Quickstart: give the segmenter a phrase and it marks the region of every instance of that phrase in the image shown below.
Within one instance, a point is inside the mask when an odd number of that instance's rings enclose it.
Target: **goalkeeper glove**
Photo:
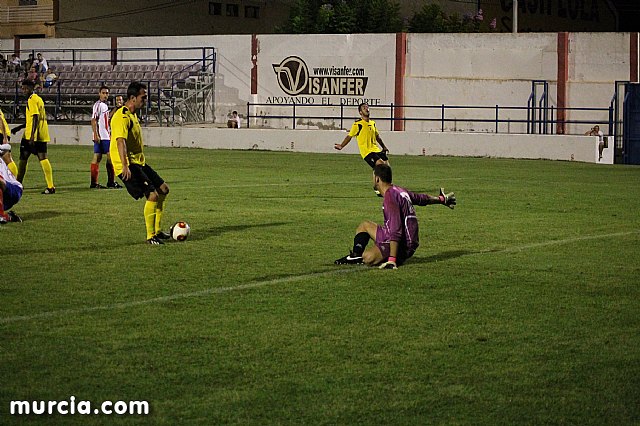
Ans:
[[[444,188],[441,188],[439,198],[442,204],[452,209],[455,207],[456,203],[456,198],[454,193],[452,192],[444,194]]]
[[[390,256],[387,261],[379,266],[379,269],[397,269],[396,259],[397,258]]]

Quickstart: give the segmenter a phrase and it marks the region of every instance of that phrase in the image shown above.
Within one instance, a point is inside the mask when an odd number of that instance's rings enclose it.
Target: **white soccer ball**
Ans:
[[[177,241],[185,241],[188,237],[190,233],[190,226],[186,222],[182,221],[177,221],[170,229],[170,233],[172,238]]]

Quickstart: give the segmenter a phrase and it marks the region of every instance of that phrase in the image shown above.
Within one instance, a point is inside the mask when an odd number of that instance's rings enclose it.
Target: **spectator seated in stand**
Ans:
[[[12,54],[11,56],[11,60],[8,62],[7,67],[7,71],[12,72],[20,72],[21,70],[21,60],[16,54]]]
[[[49,69],[48,65],[47,60],[43,57],[41,53],[37,53],[37,58],[33,61],[33,65],[36,67],[36,71],[40,74],[44,74]]]
[[[234,111],[229,115],[227,123],[228,128],[238,128],[238,130],[241,126],[241,119],[238,115],[237,111]]]
[[[22,68],[26,71],[30,70],[30,69],[34,64],[35,59],[34,58],[33,54],[29,54],[28,57],[28,59],[22,64]]]
[[[25,73],[25,78],[29,80],[35,82],[33,83],[38,83],[39,81],[39,79],[37,71],[35,67],[36,66],[31,66],[27,73]]]
[[[48,68],[46,72],[46,74],[41,74],[40,77],[41,81],[41,85],[45,88],[48,88],[55,84],[58,78],[54,71],[50,68]]]

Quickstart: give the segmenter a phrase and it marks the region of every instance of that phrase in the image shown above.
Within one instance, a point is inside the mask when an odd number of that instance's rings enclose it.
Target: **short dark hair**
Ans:
[[[146,90],[147,88],[146,84],[142,83],[138,81],[132,81],[129,85],[127,89],[127,99],[134,97],[134,98],[138,96],[141,90]]]
[[[105,89],[107,90],[111,90],[110,89],[105,83],[102,83],[99,89],[99,93],[100,92]]]
[[[387,164],[379,164],[374,167],[374,175],[378,177],[384,182],[390,184],[392,183],[392,172],[391,167]]]
[[[363,110],[361,109],[364,105],[368,105],[368,103],[367,102],[363,102],[361,103],[360,103],[358,107],[358,111],[360,112]]]
[[[35,81],[32,80],[27,78],[27,79],[22,80],[21,85],[23,86],[27,86],[33,88],[35,87]]]

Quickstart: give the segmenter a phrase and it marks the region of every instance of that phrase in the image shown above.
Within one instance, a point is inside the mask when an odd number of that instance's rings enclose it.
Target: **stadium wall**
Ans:
[[[340,116],[340,109],[322,105],[345,103],[344,114],[348,117],[357,117],[356,104],[364,98],[372,103],[374,117],[380,119],[389,116],[374,105],[391,104],[397,99],[404,99],[404,105],[421,105],[526,107],[532,80],[548,81],[550,106],[557,107],[558,55],[558,37],[557,33],[481,34],[411,34],[407,35],[405,76],[396,76],[396,34],[308,35],[257,35],[257,93],[251,93],[251,35],[211,35],[172,37],[122,37],[117,39],[118,48],[150,48],[213,47],[217,48],[216,105],[216,122],[224,122],[227,114],[234,109],[245,115],[247,102],[262,103],[251,110],[251,114],[290,115],[291,107],[282,106],[296,100],[298,116]],[[632,58],[630,33],[570,33],[569,38],[567,95],[566,106],[608,108],[615,89],[615,81],[629,81]],[[23,49],[111,49],[111,38],[77,38],[73,39],[26,39],[21,41]],[[446,124],[447,129],[457,131],[495,132],[493,123],[472,123],[464,120],[471,117],[493,119],[495,111],[488,109],[447,111],[448,117],[457,120]],[[567,119],[608,122],[608,112],[570,112]],[[406,121],[406,130],[425,131],[440,130],[440,122]],[[338,129],[349,125],[336,120],[309,118],[307,122],[320,128]],[[439,110],[406,107],[405,117],[439,117]],[[279,128],[291,127],[291,119],[252,120],[252,125]],[[297,58],[307,66],[307,75],[285,70],[291,57]],[[526,124],[500,124],[500,132],[526,132]],[[501,118],[526,120],[526,110],[501,112]],[[567,133],[581,134],[590,128],[590,124],[567,125]],[[187,53],[178,51],[164,51],[161,59],[171,62],[174,56]],[[99,53],[86,51],[77,60],[94,59]],[[71,51],[49,58],[51,64]],[[358,75],[340,75],[347,70],[363,73]],[[395,94],[396,87],[404,87],[404,94]],[[339,82],[337,89],[322,83]],[[310,83],[306,87],[301,84],[306,77]],[[403,79],[404,85],[396,85],[396,79]],[[283,88],[283,82],[297,87]],[[319,75],[320,71],[338,74]],[[155,50],[144,54],[155,56]]]
[[[410,105],[428,104],[437,106],[442,104],[458,106],[477,105],[508,107],[525,107],[532,88],[532,80],[546,80],[550,82],[550,102],[555,105],[557,72],[557,35],[553,33],[533,34],[408,34],[407,74],[405,81],[405,104]],[[495,127],[494,123],[471,123],[463,120],[472,116],[490,120],[495,117],[495,110],[468,110],[451,111],[460,121],[445,123],[446,130],[492,132]],[[414,122],[407,123],[407,129],[424,131],[440,130],[440,122]],[[527,111],[522,109],[503,112],[500,118],[526,121]],[[406,116],[438,117],[438,110],[405,109]],[[503,123],[501,131],[526,134],[526,123],[513,123],[509,129]]]
[[[568,97],[571,108],[584,108],[595,107],[608,108],[614,94],[616,81],[630,81],[630,33],[608,33],[604,36],[600,36],[596,33],[571,33],[569,37],[570,55],[568,89]],[[593,115],[586,111],[576,111],[567,111],[567,120],[584,120]],[[568,127],[570,132],[583,132],[589,129],[589,125]],[[624,95],[620,93],[621,101]],[[622,105],[620,101],[620,110]]]
[[[459,156],[562,160],[609,164],[613,164],[613,146],[607,148],[602,161],[598,161],[598,138],[585,136],[539,135],[521,135],[449,132],[424,132],[407,131],[403,132],[383,132],[382,137],[394,155]],[[147,146],[219,149],[263,150],[322,153],[336,155],[358,153],[357,143],[353,140],[343,151],[334,150],[334,144],[342,141],[345,135],[344,131],[255,129],[200,128],[195,127],[166,127],[162,128],[144,128],[142,133]],[[55,144],[92,146],[91,126],[72,126],[50,125],[50,132]]]

